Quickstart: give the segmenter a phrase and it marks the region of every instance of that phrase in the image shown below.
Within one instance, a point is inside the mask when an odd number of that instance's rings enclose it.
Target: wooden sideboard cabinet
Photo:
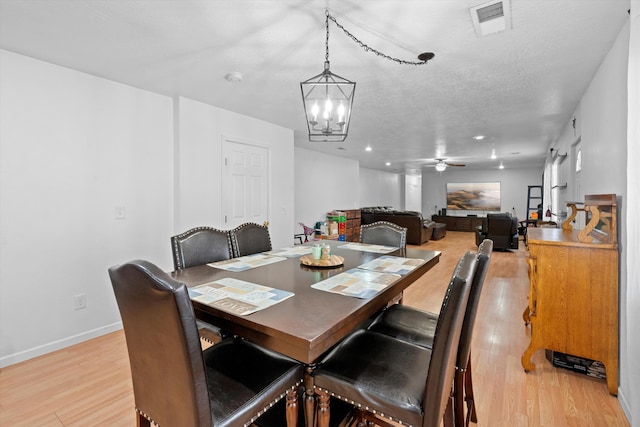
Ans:
[[[589,222],[584,230],[574,231],[568,223],[562,228],[529,228],[528,233],[530,293],[528,306],[523,317],[531,324],[531,340],[520,361],[525,371],[534,371],[535,365],[529,360],[537,349],[548,349],[599,361],[604,363],[608,389],[611,394],[618,395],[618,247],[615,233],[616,212],[615,195],[586,196],[584,203]]]
[[[432,220],[438,223],[442,223],[446,224],[448,231],[475,231],[476,226],[482,226],[483,217],[450,216],[444,216],[432,215]]]

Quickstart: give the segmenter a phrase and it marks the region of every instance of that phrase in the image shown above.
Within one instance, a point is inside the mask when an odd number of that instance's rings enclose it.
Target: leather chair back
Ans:
[[[473,252],[467,252],[460,260],[445,294],[438,319],[423,401],[424,415],[423,426],[439,426],[447,404],[453,382],[457,356],[463,322],[471,286],[477,263],[477,255]]]
[[[478,304],[493,250],[493,241],[486,239],[478,246],[477,257],[477,267],[471,284],[470,293],[462,328],[456,364],[457,368],[462,370],[466,369],[470,354],[472,334],[477,312]]]
[[[232,247],[229,232],[209,227],[197,227],[175,236],[171,237],[171,241],[174,269],[177,270],[232,258]]]
[[[130,361],[136,410],[143,414],[152,414],[153,420],[161,426],[212,426],[207,382],[195,379],[205,379],[205,370],[200,341],[192,305],[185,286],[169,277],[156,266],[146,261],[135,261],[108,269],[123,323]]]
[[[233,253],[233,257],[238,257],[262,252],[271,250],[272,248],[268,227],[254,223],[245,223],[230,231],[230,235]]]
[[[513,239],[517,242],[517,228],[518,222],[517,218],[507,214],[488,214],[486,219],[487,221],[487,228],[484,230],[485,238],[493,241],[496,248],[511,248]]]
[[[405,249],[406,247],[407,228],[385,221],[378,221],[373,223],[361,226],[360,237],[360,243],[374,244],[395,247]]]

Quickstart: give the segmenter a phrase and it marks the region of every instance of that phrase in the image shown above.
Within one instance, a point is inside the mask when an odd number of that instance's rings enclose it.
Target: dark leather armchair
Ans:
[[[176,236],[171,236],[171,244],[174,268],[178,270],[194,266],[202,265],[218,261],[230,259],[232,256],[232,248],[229,232],[209,227],[195,227]],[[221,329],[209,323],[198,320],[197,323],[201,338],[211,344],[218,343],[225,335]]]
[[[233,252],[233,257],[238,257],[268,251],[272,249],[272,247],[268,227],[254,223],[246,223],[237,227],[229,232],[231,240]]]
[[[453,406],[456,426],[467,426],[470,421],[477,422],[472,383],[470,348],[478,304],[484,281],[489,265],[494,243],[490,240],[484,240],[478,248],[477,259],[477,269],[473,277],[469,298],[466,309],[456,361],[456,369],[454,381]],[[371,324],[368,329],[380,333],[427,348],[432,348],[439,315],[435,313],[427,312],[406,306],[394,305],[381,312]],[[467,402],[467,411],[465,416],[464,403]],[[452,425],[448,421],[444,425]],[[447,416],[454,415],[448,412]]]
[[[487,214],[482,226],[476,228],[476,245],[479,245],[485,239],[489,239],[493,241],[494,245],[494,250],[518,249],[519,245],[518,230],[518,218],[508,213],[498,213],[494,214]]]
[[[287,419],[294,424],[297,417],[297,390],[302,380],[302,367],[298,362],[240,339],[228,338],[202,352],[192,305],[185,285],[172,279],[155,265],[145,261],[135,261],[108,269],[122,319],[129,356],[133,386],[137,425],[148,427],[153,423],[162,426],[200,426],[213,427],[249,425],[280,399],[287,395]]]
[[[361,408],[360,421],[367,420],[383,425],[377,417],[382,417],[405,424],[426,427],[439,427],[449,398],[454,375],[456,356],[472,279],[476,269],[476,253],[468,252],[460,260],[445,295],[438,319],[433,347],[428,349],[373,331],[361,329],[350,335],[328,354],[313,373],[315,387],[319,402],[318,427],[326,426],[329,417],[328,402],[329,395],[354,403],[356,407]]]
[[[360,243],[364,243],[380,245],[394,247],[402,249],[406,249],[407,228],[399,226],[393,223],[385,221],[379,221],[370,224],[362,225],[360,231]]]

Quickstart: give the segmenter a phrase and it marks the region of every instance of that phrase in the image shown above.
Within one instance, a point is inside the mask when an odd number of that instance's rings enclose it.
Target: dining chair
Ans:
[[[174,269],[177,270],[224,260],[232,259],[232,248],[229,232],[210,227],[203,226],[194,228],[170,238],[173,258]],[[201,338],[206,342],[210,344],[214,344],[221,340],[225,335],[221,329],[207,322],[196,320]]]
[[[268,409],[285,396],[287,400],[286,417],[288,427],[293,427],[297,418],[297,390],[302,380],[302,366],[296,361],[238,338],[225,338],[219,343],[203,351],[200,346],[193,308],[185,285],[174,280],[152,263],[139,260],[110,268],[109,273],[122,320],[128,350],[133,386],[137,425],[148,427],[153,423],[160,426],[229,427],[248,426]]]
[[[229,232],[209,227],[204,226],[191,229],[185,232],[171,237],[171,241],[174,269],[177,270],[232,258],[232,247]]]
[[[468,425],[470,421],[477,422],[477,417],[473,392],[471,368],[471,339],[481,293],[493,250],[493,242],[486,238],[480,245],[477,252],[477,270],[472,281],[469,299],[466,309],[456,361],[456,370],[454,379],[453,400],[453,414],[455,418],[455,425],[459,427]],[[368,329],[414,344],[427,348],[433,348],[439,314],[427,312],[406,306],[395,305],[386,309],[369,325]],[[445,424],[450,425],[454,420],[447,419]],[[464,401],[467,405],[466,417],[464,410]],[[446,415],[451,417],[451,412]]]
[[[238,257],[268,251],[272,249],[272,246],[268,227],[254,223],[249,222],[239,226],[230,231],[231,244],[232,244],[233,257]]]
[[[360,231],[360,243],[372,244],[388,246],[404,249],[406,248],[406,244],[407,228],[398,225],[387,221],[378,221],[370,224],[362,225]]]
[[[477,259],[475,252],[468,252],[459,260],[444,297],[437,323],[434,343],[431,349],[419,346],[368,329],[360,329],[350,335],[333,349],[318,365],[313,373],[314,385],[318,401],[318,427],[326,426],[331,413],[328,404],[329,397],[337,397],[353,404],[360,409],[360,423],[369,422],[383,426],[392,426],[391,422],[424,427],[439,427],[450,395],[454,375],[457,350],[471,284],[476,269]]]

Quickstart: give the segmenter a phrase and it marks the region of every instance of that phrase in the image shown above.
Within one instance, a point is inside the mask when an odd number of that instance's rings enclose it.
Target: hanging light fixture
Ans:
[[[350,33],[336,21],[334,17],[330,15],[328,9],[325,9],[325,26],[326,30],[325,47],[325,59],[323,72],[300,83],[310,142],[343,142],[347,137],[351,115],[356,83],[330,72],[329,51],[329,23],[330,19],[348,36],[362,47],[366,51],[370,51],[378,55],[402,64],[422,65],[434,57],[434,53],[423,53],[418,56],[419,62],[405,61],[390,57],[367,46]]]
[[[330,71],[329,52],[329,11],[325,10],[326,17],[325,22],[326,31],[325,48],[325,59],[323,72],[301,83],[302,94],[310,141],[325,141],[340,142],[346,140],[351,114],[352,106],[356,83],[336,75]]]
[[[439,161],[435,166],[436,171],[441,172],[445,171],[447,167],[447,164],[443,161]]]

